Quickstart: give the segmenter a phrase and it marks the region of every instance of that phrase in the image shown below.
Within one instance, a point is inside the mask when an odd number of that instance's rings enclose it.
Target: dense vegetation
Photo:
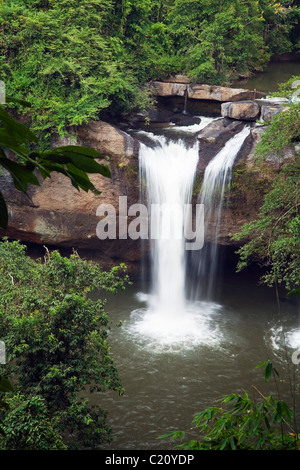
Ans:
[[[183,441],[175,447],[179,449],[196,450],[299,450],[299,438],[297,430],[297,422],[295,418],[295,412],[280,397],[280,391],[277,383],[278,400],[271,395],[266,396],[256,386],[252,386],[252,390],[242,394],[232,393],[222,398],[216,406],[212,406],[196,414],[193,420],[193,429],[199,437],[186,440],[188,435],[183,431],[173,431],[159,437],[163,439],[170,437],[172,441],[179,440]],[[266,384],[272,376],[275,383],[280,381],[279,373],[270,361],[265,361],[256,367],[259,368],[265,366],[264,373]]]
[[[240,257],[238,271],[247,266],[251,261],[255,261],[267,268],[262,280],[269,286],[281,286],[289,291],[297,290],[300,286],[300,218],[299,214],[300,194],[300,184],[299,180],[300,168],[300,152],[298,147],[300,138],[300,104],[289,103],[287,109],[276,116],[268,126],[256,150],[257,162],[257,168],[263,167],[266,158],[275,158],[280,165],[280,169],[277,175],[273,180],[271,190],[265,196],[264,202],[256,219],[245,225],[239,233],[235,234],[233,238],[243,243],[238,253]],[[291,89],[292,83],[298,83],[299,77],[294,77],[287,83],[281,85],[282,94],[290,98],[298,93],[298,89]]]
[[[0,372],[11,379],[15,390],[4,400],[5,406],[0,415],[0,449],[39,450],[96,447],[110,438],[110,429],[106,424],[104,411],[98,406],[92,407],[86,397],[91,392],[103,392],[107,390],[123,391],[107,340],[110,323],[104,308],[105,300],[92,300],[89,293],[96,289],[102,291],[114,292],[125,287],[128,280],[125,266],[115,267],[109,272],[102,272],[98,264],[82,261],[75,252],[70,258],[64,258],[57,252],[46,252],[43,260],[33,260],[27,256],[25,245],[4,240],[0,244],[0,336],[6,345],[8,365],[2,366]],[[4,380],[4,390],[11,391]]]
[[[193,80],[223,84],[238,76],[262,68],[274,54],[299,51],[299,13],[296,1],[254,0],[225,0],[212,2],[208,0],[121,0],[1,0],[0,5],[0,31],[1,37],[0,78],[7,83],[8,94],[21,98],[25,98],[33,104],[30,114],[34,130],[48,134],[55,132],[63,133],[67,127],[82,124],[90,119],[107,118],[134,110],[144,110],[151,102],[150,90],[145,85],[149,80],[160,79],[176,72],[188,74]]]

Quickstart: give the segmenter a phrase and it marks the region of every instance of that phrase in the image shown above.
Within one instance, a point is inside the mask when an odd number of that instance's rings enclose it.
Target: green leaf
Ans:
[[[96,173],[101,174],[104,176],[110,177],[110,172],[109,168],[105,165],[100,164],[98,163],[94,160],[90,158],[79,155],[74,155],[70,154],[69,156],[74,166],[75,166],[79,169],[88,173]]]
[[[6,103],[15,103],[20,104],[26,107],[30,107],[32,106],[31,103],[25,100],[20,99],[8,96],[6,96]]]
[[[28,184],[39,185],[39,181],[32,171],[28,169],[24,166],[9,159],[5,158],[0,158],[0,165],[7,169],[10,173],[14,181],[15,187],[19,190],[23,191],[25,193],[27,192]]]
[[[288,293],[287,295],[289,296],[294,294],[298,296],[299,294],[300,296],[300,288],[295,288],[297,289],[294,289],[289,292]]]
[[[6,129],[16,137],[21,142],[37,142],[37,138],[34,133],[29,130],[28,128],[11,117],[7,111],[0,105],[0,121],[5,129]]]
[[[257,369],[261,367],[266,364],[269,360],[266,360],[262,362],[255,367]]]
[[[266,367],[264,371],[265,381],[268,382],[272,374],[273,368],[273,366],[271,362],[269,362]]]

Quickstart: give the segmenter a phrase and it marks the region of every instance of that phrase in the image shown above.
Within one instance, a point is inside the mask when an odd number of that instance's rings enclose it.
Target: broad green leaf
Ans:
[[[9,159],[0,158],[0,165],[7,169],[10,173],[14,181],[16,188],[26,193],[28,186],[28,184],[39,185],[39,181],[32,171],[29,170],[24,166]]]
[[[71,146],[61,146],[54,149],[49,153],[53,153],[51,154],[59,153],[63,153],[67,154],[70,153],[84,156],[93,158],[99,158],[100,156],[99,152],[92,148],[87,147],[83,146],[73,146],[69,145]]]
[[[26,107],[30,107],[32,106],[31,103],[25,100],[20,99],[8,96],[6,96],[6,103],[15,103],[20,104]]]
[[[90,158],[82,156],[69,154],[69,156],[74,166],[75,166],[81,170],[86,172],[89,173],[96,173],[101,174],[104,176],[110,177],[110,172],[109,168],[105,165],[100,164],[98,163],[94,160]]]
[[[3,127],[10,132],[20,140],[20,142],[37,142],[37,138],[34,133],[29,130],[28,128],[11,117],[7,111],[0,105],[0,123],[2,123]]]

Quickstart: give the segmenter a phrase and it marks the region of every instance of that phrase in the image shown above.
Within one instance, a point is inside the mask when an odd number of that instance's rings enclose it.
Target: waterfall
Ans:
[[[197,279],[196,288],[194,287],[193,297],[209,300],[213,300],[216,287],[218,270],[220,260],[218,254],[218,239],[220,231],[220,226],[222,210],[229,196],[232,174],[232,168],[238,153],[250,131],[249,127],[245,126],[243,130],[227,141],[225,145],[214,158],[210,161],[205,170],[201,190],[197,201],[204,206],[205,213],[204,218],[205,224],[204,231],[206,239],[208,230],[211,232],[210,243],[205,243],[203,248],[198,254],[197,265]]]
[[[151,223],[151,269],[153,309],[163,315],[174,317],[182,315],[185,311],[185,244],[184,229],[188,214],[187,208],[191,200],[193,185],[198,159],[198,143],[188,148],[181,139],[177,142],[169,141],[163,136],[151,136],[156,144],[154,148],[141,145],[140,156],[140,179],[142,183],[146,183],[146,196]]]
[[[154,351],[157,343],[161,346],[191,348],[202,343],[219,345],[221,333],[216,319],[221,307],[210,297],[217,268],[217,243],[221,214],[226,188],[230,183],[232,166],[239,151],[250,130],[246,126],[241,132],[228,141],[224,147],[212,160],[206,168],[198,203],[204,205],[205,215],[204,229],[214,226],[214,242],[208,246],[204,242],[204,247],[197,252],[189,251],[189,257],[197,259],[196,286],[191,297],[190,281],[186,274],[188,256],[186,249],[185,228],[190,215],[187,209],[191,201],[194,181],[199,157],[199,143],[196,138],[193,145],[188,145],[182,140],[169,140],[165,137],[147,133],[148,146],[141,143],[139,158],[140,168],[141,192],[147,201],[150,227],[151,289],[149,293],[140,295],[140,300],[146,303],[145,307],[132,312],[131,321],[126,330],[140,340],[144,338],[148,347]]]

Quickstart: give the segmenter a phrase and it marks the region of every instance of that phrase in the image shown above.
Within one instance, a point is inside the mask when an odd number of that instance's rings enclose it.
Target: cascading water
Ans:
[[[153,149],[142,145],[140,156],[140,169],[141,181],[145,181],[147,186],[146,190],[152,230],[151,237],[152,279],[153,309],[160,315],[164,315],[170,318],[181,317],[185,311],[185,252],[184,225],[187,217],[186,206],[190,203],[198,158],[198,145],[194,144],[193,148],[187,148],[183,141],[176,142],[168,141],[163,137],[156,137],[157,146]]]
[[[151,146],[142,144],[139,157],[140,163],[140,177],[142,186],[146,185],[146,197],[150,215],[151,288],[150,294],[141,294],[140,299],[146,302],[146,307],[133,311],[128,331],[140,340],[144,339],[152,350],[164,348],[172,349],[191,348],[201,343],[208,344],[219,344],[220,334],[216,319],[221,307],[210,299],[186,297],[188,290],[186,272],[185,225],[188,220],[187,206],[191,200],[199,154],[198,141],[190,147],[182,140],[175,142],[164,137],[146,133],[152,142]],[[246,127],[242,132],[229,141],[223,149],[213,160],[206,170],[199,203],[204,205],[206,215],[210,220],[213,212],[216,222],[216,238],[218,234],[218,227],[225,188],[229,181],[230,172],[236,156],[250,130]],[[214,255],[213,251],[207,252],[205,245],[203,249],[204,258],[200,252],[199,269],[197,286],[206,278],[205,268],[209,268],[209,276],[212,276],[215,260],[211,260]],[[218,198],[217,208],[212,208]],[[216,193],[220,194],[216,200]],[[207,265],[210,260],[212,266]],[[208,123],[204,121],[203,126]]]
[[[211,232],[210,243],[205,243],[202,250],[197,253],[197,271],[196,275],[198,280],[196,284],[193,288],[193,297],[208,300],[214,299],[214,290],[216,287],[217,276],[219,264],[218,249],[218,239],[220,228],[221,216],[223,207],[229,196],[232,174],[232,169],[237,155],[250,131],[249,126],[245,126],[243,130],[230,139],[215,157],[210,161],[205,170],[201,190],[197,201],[204,206],[204,235],[206,239],[208,230]]]

